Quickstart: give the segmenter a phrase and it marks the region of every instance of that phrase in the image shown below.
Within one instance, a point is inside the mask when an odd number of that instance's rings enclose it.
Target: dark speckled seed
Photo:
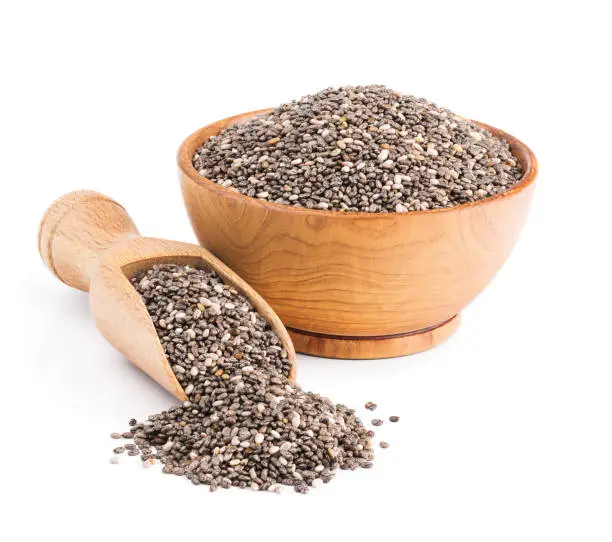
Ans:
[[[160,460],[164,472],[184,477],[196,485],[208,485],[211,489],[235,487],[266,491],[281,484],[291,486],[300,493],[331,479],[337,469],[369,468],[374,455],[368,431],[350,408],[313,393],[307,392],[288,380],[290,365],[287,352],[278,336],[244,296],[226,284],[213,272],[175,265],[157,265],[132,280],[150,315],[171,368],[189,399],[140,423],[130,420],[132,443],[124,445],[130,455],[142,454],[143,465]]]
[[[199,174],[231,190],[256,198],[282,204],[326,211],[379,213],[417,211],[449,207],[483,199],[502,192],[520,180],[523,172],[508,143],[480,126],[426,100],[402,94],[378,85],[352,87],[330,88],[276,108],[272,111],[226,128],[195,151],[191,161]]]
[[[374,419],[370,422],[375,426],[379,426],[383,425],[383,421],[380,419]]]
[[[390,422],[394,422],[394,423],[399,421],[400,419],[400,417],[398,416],[390,416],[389,418]]]

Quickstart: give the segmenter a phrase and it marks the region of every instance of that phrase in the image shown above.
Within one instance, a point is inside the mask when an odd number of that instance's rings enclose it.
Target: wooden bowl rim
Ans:
[[[445,208],[403,212],[372,213],[360,211],[348,211],[344,212],[329,210],[311,209],[272,202],[251,197],[225,187],[199,174],[192,164],[193,152],[187,149],[196,149],[203,144],[202,133],[218,125],[219,130],[260,115],[264,115],[270,112],[273,108],[266,108],[228,117],[204,126],[187,137],[180,146],[177,155],[178,166],[182,173],[192,181],[216,193],[220,196],[230,196],[244,199],[246,203],[259,205],[280,211],[310,214],[347,219],[353,218],[366,219],[374,219],[417,216],[460,211],[514,196],[533,184],[538,172],[538,165],[536,157],[529,147],[512,135],[482,122],[471,120],[476,124],[508,142],[512,150],[523,166],[524,172],[520,180],[509,189],[501,193],[479,200]]]

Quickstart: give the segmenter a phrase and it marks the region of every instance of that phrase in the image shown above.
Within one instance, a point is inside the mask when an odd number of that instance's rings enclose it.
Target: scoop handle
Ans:
[[[69,286],[85,291],[89,290],[90,282],[98,264],[99,255],[112,245],[120,241],[140,235],[134,223],[124,208],[118,203],[104,195],[93,191],[82,190],[69,193],[61,197],[52,204],[46,212],[41,222],[38,239],[39,252],[44,262],[54,275]]]

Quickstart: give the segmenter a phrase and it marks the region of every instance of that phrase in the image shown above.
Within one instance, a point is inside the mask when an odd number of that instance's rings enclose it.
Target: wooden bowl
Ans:
[[[481,125],[509,142],[525,171],[522,180],[506,192],[487,199],[450,208],[404,213],[345,213],[299,208],[255,199],[230,190],[199,175],[192,165],[193,151],[224,128],[268,111],[261,110],[224,119],[200,129],[185,140],[177,153],[181,185],[187,211],[199,242],[234,270],[266,299],[287,327],[298,352],[327,357],[363,359],[389,357],[423,351],[445,340],[459,326],[459,312],[486,287],[508,257],[523,226],[534,190],[537,162],[529,148],[512,136],[490,126]]]

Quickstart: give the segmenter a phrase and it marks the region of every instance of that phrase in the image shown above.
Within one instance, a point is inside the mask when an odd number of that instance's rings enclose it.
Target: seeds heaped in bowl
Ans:
[[[379,358],[422,351],[438,344],[455,331],[459,323],[459,312],[485,288],[508,257],[524,224],[533,192],[537,168],[536,159],[527,146],[503,131],[474,121],[476,125],[507,143],[522,173],[521,179],[493,196],[449,207],[405,212],[336,212],[277,203],[240,193],[234,186],[224,187],[202,176],[193,165],[194,154],[211,138],[230,126],[243,125],[253,118],[267,114],[272,110],[261,110],[224,119],[200,129],[185,140],[178,153],[181,186],[187,210],[199,242],[237,270],[271,305],[287,327],[297,351],[324,356],[351,358]],[[345,123],[350,127],[353,121],[347,116]]]
[[[400,94],[381,86],[361,86],[326,90],[279,107],[240,124],[227,127],[195,151],[192,165],[203,176],[225,187],[249,196],[277,203],[312,209],[361,212],[400,212],[450,207],[496,195],[520,180],[522,171],[507,142],[480,126],[426,100]]]

